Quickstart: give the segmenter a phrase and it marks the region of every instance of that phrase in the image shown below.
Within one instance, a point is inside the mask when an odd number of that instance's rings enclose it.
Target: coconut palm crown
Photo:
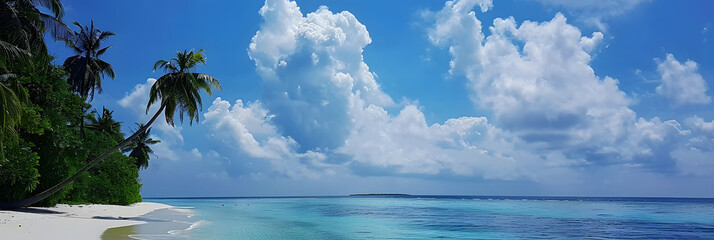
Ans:
[[[76,55],[67,58],[63,64],[64,68],[70,75],[67,81],[72,87],[72,91],[77,93],[83,97],[92,100],[96,91],[100,93],[103,91],[102,86],[102,77],[106,75],[113,79],[115,76],[112,65],[99,58],[112,46],[102,47],[101,44],[109,37],[116,34],[108,31],[101,31],[95,28],[92,20],[90,26],[83,26],[76,22],[72,23],[80,28],[80,32],[75,32],[71,38],[65,40],[68,47],[73,50]]]
[[[178,109],[180,122],[183,122],[184,114],[188,115],[191,125],[195,119],[197,123],[199,119],[199,112],[202,108],[202,102],[199,90],[203,90],[210,95],[212,94],[212,88],[222,89],[216,78],[206,74],[192,72],[198,64],[205,65],[206,61],[203,48],[195,52],[193,50],[189,51],[177,52],[176,56],[170,60],[158,60],[154,66],[154,71],[161,69],[167,73],[158,79],[153,85],[150,91],[150,98],[146,108],[147,114],[151,105],[158,101],[161,101],[161,105],[166,108],[164,112],[166,121],[169,125],[174,126],[174,114]]]

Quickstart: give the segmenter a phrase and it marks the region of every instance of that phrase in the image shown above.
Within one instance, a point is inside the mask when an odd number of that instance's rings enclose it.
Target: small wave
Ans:
[[[188,228],[181,230],[172,230],[168,231],[169,234],[174,235],[179,234],[190,231],[191,230],[202,225],[208,224],[212,222],[204,220],[199,220],[199,221],[192,223]]]
[[[177,212],[184,214],[185,214],[186,217],[190,218],[194,216],[195,216],[194,207],[174,207],[170,210]]]

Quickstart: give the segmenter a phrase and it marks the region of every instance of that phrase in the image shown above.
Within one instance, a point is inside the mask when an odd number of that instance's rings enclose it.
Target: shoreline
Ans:
[[[102,235],[101,240],[117,240],[134,239],[138,240],[147,239],[174,239],[176,235],[190,230],[198,226],[206,223],[206,221],[193,219],[194,214],[191,207],[170,207],[172,208],[159,209],[141,216],[135,219],[145,222],[140,224],[117,227],[107,229]]]
[[[9,240],[20,239],[100,239],[107,229],[147,223],[138,217],[160,209],[166,209],[174,207],[166,204],[147,202],[141,202],[126,206],[93,204],[85,205],[75,205],[59,204],[54,207],[33,207],[12,211],[0,211],[0,238]]]

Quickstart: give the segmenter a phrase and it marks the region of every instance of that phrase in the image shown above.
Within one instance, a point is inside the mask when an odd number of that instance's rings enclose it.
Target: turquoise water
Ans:
[[[209,199],[147,199],[147,201],[158,202],[191,209],[193,225],[189,230],[173,231],[164,237],[174,239],[425,239],[436,238],[459,239],[689,239],[714,239],[714,199],[565,198],[456,197],[448,196],[443,197],[424,196],[420,197],[340,197],[318,198],[231,198]]]

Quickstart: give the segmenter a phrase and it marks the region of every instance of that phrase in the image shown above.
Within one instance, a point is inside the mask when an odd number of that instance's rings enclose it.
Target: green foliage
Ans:
[[[21,137],[35,145],[32,150],[40,156],[38,170],[40,174],[39,184],[35,192],[43,191],[56,183],[64,180],[82,166],[86,158],[86,152],[81,147],[81,138],[77,135],[76,124],[82,113],[78,108],[85,104],[82,98],[68,91],[69,86],[62,78],[65,73],[57,67],[49,67],[43,72],[29,72],[21,80],[28,90],[30,103],[32,108],[41,111],[36,111],[40,116],[33,119],[28,118],[27,129],[22,132]],[[68,190],[64,190],[59,192],[40,204],[46,206],[53,205],[61,201],[66,194]],[[45,126],[44,130],[38,130],[35,126]]]
[[[26,104],[22,104],[23,112],[20,125],[26,133],[32,134],[43,135],[45,130],[46,129],[50,129],[50,123],[48,119],[44,119],[41,114],[42,110],[39,106],[33,106]]]
[[[119,204],[126,205],[141,201],[140,190],[141,185],[137,180],[139,176],[139,171],[134,165],[135,160],[116,151],[82,176],[74,182],[71,192],[65,200],[69,202],[84,203]],[[107,149],[117,144],[116,137],[122,133],[116,133],[111,135],[99,130],[92,130],[87,132],[84,142],[84,148],[89,152],[88,159],[100,154]]]
[[[18,199],[26,197],[28,193],[32,192],[37,186],[39,182],[39,173],[37,169],[38,161],[39,157],[37,153],[33,152],[27,148],[21,147],[21,144],[15,144],[7,148],[7,158],[0,158],[0,185],[3,189],[0,193],[0,199]]]
[[[104,106],[101,116],[96,109],[89,115],[87,126],[87,129],[93,130],[110,136],[114,136],[117,142],[123,140],[123,135],[120,128],[121,127],[120,122],[115,121],[112,116],[113,111],[107,109]],[[113,146],[109,146],[110,149]]]
[[[141,184],[137,180],[139,176],[138,168],[135,167],[133,159],[124,155],[117,151],[105,159],[93,169],[92,173],[87,173],[73,184],[73,191],[67,201],[76,202],[126,205],[142,201],[140,193]]]
[[[3,146],[7,143],[15,143],[17,135],[15,128],[16,124],[21,120],[21,103],[14,91],[5,85],[3,81],[0,81],[0,159],[4,158]]]
[[[113,120],[109,110],[97,118],[98,127],[88,129],[85,139],[81,137],[79,126],[84,114],[83,110],[91,107],[83,98],[70,92],[70,85],[65,82],[66,73],[59,67],[50,66],[40,71],[30,70],[19,73],[19,80],[25,93],[29,96],[27,101],[22,103],[22,117],[17,129],[19,142],[3,147],[10,157],[0,161],[0,202],[22,199],[45,190],[66,179],[86,164],[91,157],[97,156],[123,139],[119,123]],[[129,204],[141,201],[140,190],[141,185],[138,181],[138,170],[135,165],[135,160],[117,151],[93,169],[82,176],[72,185],[63,189],[37,205],[50,206],[60,202],[83,203]],[[109,131],[103,126],[109,126]]]
[[[90,130],[85,139],[79,134],[84,123],[84,110],[92,107],[84,101],[87,96],[93,97],[94,89],[101,91],[101,78],[105,74],[113,78],[114,73],[110,64],[98,59],[109,47],[99,48],[100,43],[114,33],[78,26],[83,30],[75,34],[62,22],[63,8],[59,0],[14,0],[0,2],[0,84],[0,202],[8,202],[27,198],[52,187],[70,177],[85,165],[91,157],[95,157],[123,140],[120,123],[113,120],[109,109],[104,109],[102,116],[90,120]],[[115,151],[94,169],[85,173],[74,183],[45,199],[36,205],[50,206],[60,202],[126,204],[141,201],[138,170],[135,165],[135,159]],[[49,32],[54,39],[65,41],[80,57],[65,62],[66,68],[74,73],[71,77],[60,67],[52,65],[53,58],[48,55],[44,39],[44,32]]]

